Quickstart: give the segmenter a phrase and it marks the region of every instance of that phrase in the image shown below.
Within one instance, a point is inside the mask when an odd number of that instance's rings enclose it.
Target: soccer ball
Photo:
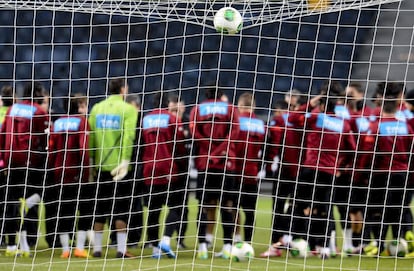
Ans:
[[[306,257],[309,251],[309,248],[308,243],[306,240],[302,239],[294,239],[290,244],[289,250],[291,255],[294,257],[299,257],[303,258]]]
[[[239,262],[246,261],[248,261],[254,258],[254,251],[253,247],[249,244],[245,242],[239,242],[232,246],[231,255],[232,260]]]
[[[216,14],[215,14],[213,23],[216,30],[221,33],[226,34],[234,34],[238,33],[241,29],[243,25],[243,20],[241,14],[235,9],[231,7],[224,7],[220,9],[219,9]]]
[[[388,253],[389,251],[390,256],[404,257],[408,252],[408,245],[406,240],[402,238],[398,239],[400,240],[393,240],[388,243],[387,247]]]

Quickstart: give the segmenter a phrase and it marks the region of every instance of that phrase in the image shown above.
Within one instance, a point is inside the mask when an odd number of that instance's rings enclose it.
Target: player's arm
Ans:
[[[123,130],[121,150],[121,160],[130,161],[132,157],[133,147],[136,135],[136,131],[137,119],[138,118],[137,114],[135,110],[132,106],[128,105],[125,109],[124,113]]]
[[[370,171],[371,170],[373,161],[375,148],[377,131],[376,124],[372,124],[370,130],[371,128],[372,133],[360,134],[360,141],[356,153],[356,158],[355,167],[356,171],[354,177],[354,182],[359,183],[357,182],[362,182],[367,179],[368,179]]]
[[[90,129],[89,138],[89,159],[93,161],[95,157],[95,152],[96,148],[95,144],[96,130],[96,106],[94,106],[91,111],[89,116],[88,123]]]
[[[275,123],[271,123],[267,130],[267,141],[265,145],[265,154],[266,168],[266,172],[270,174],[276,172],[278,168],[280,158],[280,154],[283,140],[284,132],[284,127],[279,126],[273,119]]]
[[[89,129],[88,121],[84,118],[82,118],[81,125],[79,132],[79,144],[80,148],[79,152],[82,163],[81,181],[83,182],[87,182],[89,178],[89,133],[90,127]]]

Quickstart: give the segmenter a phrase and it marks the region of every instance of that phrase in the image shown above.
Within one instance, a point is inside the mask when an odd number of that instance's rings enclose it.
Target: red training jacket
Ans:
[[[175,116],[164,109],[156,109],[143,117],[142,128],[142,151],[143,171],[144,181],[146,185],[160,185],[167,184],[171,181],[175,181],[179,178],[177,175],[183,167],[182,163],[185,163],[185,157],[186,153],[184,131],[181,122]]]
[[[3,152],[3,158],[6,166],[17,167],[44,168],[46,147],[47,147],[47,136],[45,131],[49,125],[49,115],[37,104],[27,101],[22,101],[11,106],[8,110],[3,124],[1,128],[0,137],[0,148]]]
[[[203,171],[207,169],[226,170],[235,170],[235,166],[236,148],[234,143],[239,135],[239,118],[237,110],[233,106],[228,103],[217,100],[207,100],[193,108],[190,114],[190,131],[194,139],[195,151],[195,166],[199,171]]]
[[[85,117],[73,115],[59,118],[55,121],[52,130],[49,141],[49,154],[48,167],[53,170],[53,176],[55,183],[73,183],[88,182],[89,172],[89,125]]]
[[[241,177],[241,182],[248,184],[257,184],[257,176],[261,168],[262,162],[261,164],[262,153],[264,145],[266,128],[263,121],[257,118],[254,113],[240,113],[239,118],[239,130],[240,130],[238,138],[235,142],[236,152],[236,171]]]
[[[343,170],[345,164],[349,164],[349,160],[352,160],[356,149],[355,140],[348,121],[335,115],[335,113],[325,113],[314,111],[307,114],[303,113],[309,105],[305,105],[300,108],[298,112],[290,112],[288,121],[296,126],[305,125],[306,135],[305,150],[306,152],[303,164],[305,167],[312,168],[319,171],[325,172],[332,175],[336,174],[338,170]]]

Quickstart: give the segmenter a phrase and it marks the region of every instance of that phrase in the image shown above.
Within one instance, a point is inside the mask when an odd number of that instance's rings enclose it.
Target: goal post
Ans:
[[[19,270],[28,267],[38,270],[73,269],[178,270],[272,270],[277,267],[286,270],[308,269],[325,270],[411,270],[414,247],[411,175],[412,149],[401,149],[412,133],[413,113],[413,24],[410,18],[414,4],[407,0],[153,1],[93,0],[71,1],[25,0],[0,1],[0,84],[1,94],[0,121],[5,118],[0,137],[1,176],[0,181],[0,269]],[[228,35],[217,32],[212,24],[216,11],[227,6],[235,8],[243,16],[243,26],[238,34]],[[248,255],[231,255],[232,246],[240,241],[251,243],[255,256],[249,261],[235,261],[251,257],[251,247],[239,245],[232,253],[243,253],[243,247],[248,247]],[[27,163],[16,166],[7,153],[23,153],[28,152]],[[33,120],[39,111],[51,121],[40,131]],[[37,93],[35,85],[30,97],[25,97],[28,83],[39,82],[43,88]],[[29,120],[25,131],[13,130],[21,119]],[[32,158],[42,153],[43,164],[33,166]],[[52,177],[74,171],[74,178]],[[42,149],[35,149],[39,137],[46,142]],[[381,161],[389,161],[389,169],[377,168]],[[392,124],[384,125],[383,118],[394,118]],[[382,139],[387,136],[392,137],[390,145]],[[12,245],[14,229],[16,233],[16,247]],[[72,112],[74,104],[84,111]],[[55,162],[61,153],[62,166]],[[391,101],[399,101],[392,110]],[[65,163],[78,159],[76,165]],[[76,151],[81,158],[72,158]],[[22,190],[22,196],[12,196]],[[249,185],[236,185],[242,181]]]

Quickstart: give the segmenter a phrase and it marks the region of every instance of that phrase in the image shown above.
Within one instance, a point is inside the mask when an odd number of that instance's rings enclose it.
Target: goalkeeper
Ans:
[[[134,141],[136,133],[137,115],[134,107],[123,100],[128,93],[128,86],[123,78],[114,79],[109,82],[109,90],[110,96],[105,100],[95,104],[90,113],[89,122],[91,130],[90,137],[90,155],[97,173],[97,201],[95,213],[95,222],[94,227],[95,233],[93,255],[95,257],[102,257],[102,246],[104,225],[106,221],[115,221],[116,234],[117,238],[117,258],[128,258],[134,256],[127,252],[127,222],[129,217],[133,187],[131,180],[123,180],[130,169],[130,163],[132,156]]]

